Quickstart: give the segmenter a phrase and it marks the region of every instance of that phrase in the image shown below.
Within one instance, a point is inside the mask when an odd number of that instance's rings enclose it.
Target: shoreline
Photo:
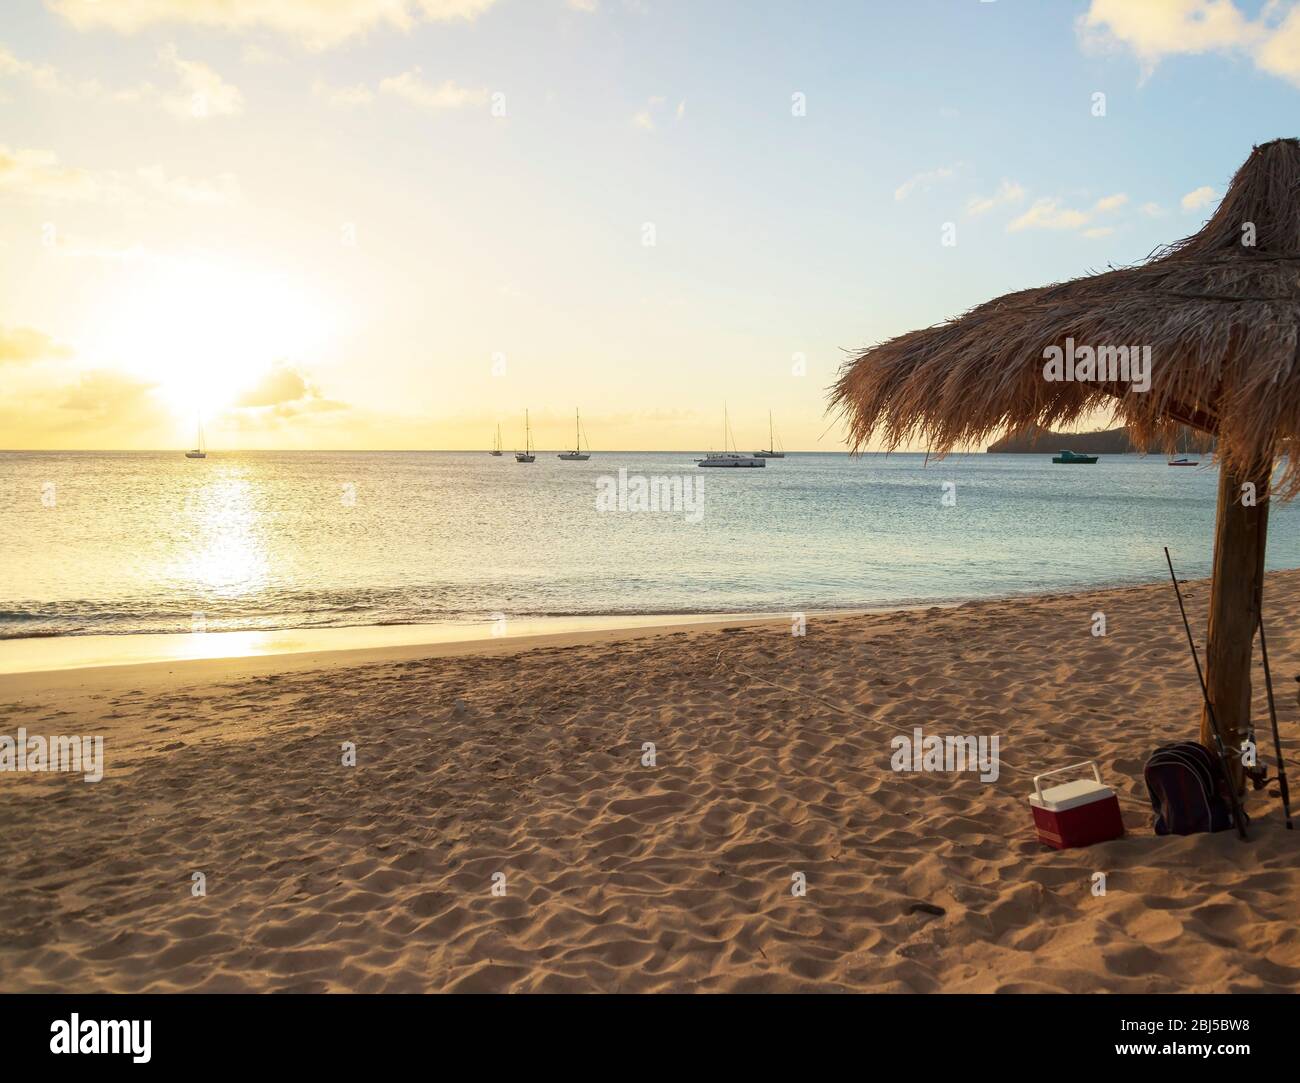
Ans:
[[[0,683],[6,678],[37,673],[201,662],[269,660],[320,656],[337,665],[352,653],[360,661],[398,660],[430,654],[494,653],[554,643],[568,645],[723,625],[758,625],[791,621],[795,614],[784,610],[510,617],[495,630],[493,622],[423,622],[185,633],[140,632],[40,635],[0,639]],[[1054,599],[1155,586],[1164,580],[1160,579],[1083,584],[985,596],[891,604],[803,610],[806,619],[902,613],[954,608],[971,604]],[[1179,580],[1198,584],[1206,577]],[[1273,569],[1271,575],[1299,569]]]
[[[343,665],[461,654],[501,654],[543,645],[560,646],[577,645],[703,628],[790,622],[790,614],[752,613],[667,614],[638,616],[518,618],[507,621],[504,631],[494,632],[492,623],[379,625],[263,631],[81,635],[5,640],[0,662],[0,680],[31,675],[163,666],[171,668],[239,663],[241,668],[265,670],[309,668],[313,664]],[[907,611],[915,606],[898,609],[811,611],[806,616],[840,616]],[[25,649],[11,650],[20,643]]]

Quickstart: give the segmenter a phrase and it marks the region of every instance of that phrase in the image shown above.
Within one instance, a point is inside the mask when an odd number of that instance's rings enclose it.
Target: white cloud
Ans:
[[[23,81],[41,93],[59,96],[69,96],[86,99],[100,99],[120,101],[138,101],[152,93],[154,89],[147,83],[133,88],[110,90],[101,85],[97,80],[70,77],[52,65],[33,63],[22,59],[0,45],[0,76]]]
[[[224,172],[209,179],[198,179],[172,174],[159,164],[143,167],[130,174],[113,171],[97,171],[63,164],[54,152],[42,149],[26,148],[13,149],[0,145],[0,193],[46,202],[93,202],[103,204],[132,203],[149,194],[180,203],[210,206],[234,204],[242,198],[238,180],[232,173]],[[96,246],[70,248],[68,239],[60,230],[54,244],[66,254],[102,254]]]
[[[88,170],[62,165],[54,152],[31,148],[12,149],[0,144],[0,192],[40,199],[61,200],[95,200],[105,193],[105,184]]]
[[[52,358],[60,359],[72,356],[72,351],[67,347],[56,342],[43,332],[30,328],[0,326],[0,364],[9,363],[24,363]]]
[[[1186,211],[1192,211],[1200,209],[1210,204],[1217,198],[1217,194],[1211,186],[1201,186],[1184,195],[1180,202],[1182,208]]]
[[[1074,230],[1084,226],[1089,220],[1089,214],[1062,206],[1059,200],[1051,198],[1040,198],[1034,202],[1026,212],[1011,222],[1007,227],[1008,231],[1015,232],[1031,229]]]
[[[967,213],[973,216],[981,215],[997,207],[1015,204],[1023,201],[1026,195],[1026,189],[1019,183],[1003,179],[996,192],[990,196],[972,196],[967,204]]]
[[[370,103],[374,98],[374,92],[364,84],[357,84],[345,87],[332,87],[319,79],[312,83],[312,92],[335,106],[352,107]]]
[[[436,85],[423,80],[419,67],[379,81],[376,90],[362,83],[346,86],[334,86],[318,79],[312,83],[312,93],[335,106],[354,107],[371,104],[381,94],[400,98],[420,108],[430,110],[444,110],[483,105],[489,100],[488,90],[462,87],[450,79]]]
[[[379,92],[400,97],[424,109],[436,110],[460,108],[465,106],[486,104],[488,97],[486,89],[468,89],[448,80],[436,86],[423,81],[417,68],[382,80],[379,85]]]
[[[127,34],[161,24],[194,24],[237,32],[265,28],[294,38],[310,48],[325,48],[380,26],[408,32],[421,21],[473,20],[491,7],[496,0],[47,0],[47,5],[81,31],[105,27]]]
[[[57,69],[49,65],[38,65],[22,60],[0,45],[0,75],[23,79],[36,89],[55,94],[68,93],[73,89]],[[82,84],[80,89],[98,88],[93,84]]]
[[[945,166],[916,174],[905,181],[895,189],[894,196],[896,201],[903,201],[916,190],[928,191],[937,182],[952,178],[955,174],[958,167],[949,167]]]
[[[1080,231],[1083,236],[1093,239],[1107,236],[1114,232],[1114,227],[1093,224],[1096,217],[1115,211],[1127,204],[1129,198],[1126,193],[1114,193],[1097,200],[1089,210],[1081,210],[1067,206],[1060,199],[1044,197],[1036,200],[1026,212],[1008,224],[1007,231],[1017,232],[1029,229],[1040,229],[1070,231]]]
[[[1149,201],[1141,205],[1139,209],[1144,214],[1150,217],[1161,217],[1165,212],[1161,205],[1153,201]]]
[[[567,6],[571,9],[587,13],[593,13],[598,10],[599,4],[599,0],[567,0]]]
[[[172,74],[174,82],[170,89],[161,89],[147,82],[131,87],[108,89],[94,79],[83,79],[70,76],[51,65],[27,62],[0,45],[0,77],[22,80],[40,93],[90,100],[156,104],[179,117],[194,118],[236,114],[242,109],[243,100],[240,91],[205,64],[181,58],[172,44],[158,50],[158,63]]]
[[[174,45],[169,44],[159,50],[159,61],[174,72],[181,86],[181,92],[163,97],[164,107],[177,116],[200,119],[217,116],[233,115],[242,111],[243,99],[240,91],[205,64],[180,58]]]
[[[647,131],[654,131],[656,127],[654,119],[655,114],[665,105],[666,98],[662,96],[653,96],[648,99],[646,107],[634,114],[632,121],[634,125]],[[679,120],[684,110],[684,101],[679,105],[677,113]]]
[[[1273,32],[1261,44],[1255,53],[1255,63],[1263,70],[1300,86],[1300,7],[1293,7]]]
[[[1078,27],[1085,46],[1101,48],[1125,48],[1135,53],[1142,65],[1144,78],[1151,73],[1162,58],[1174,55],[1196,55],[1212,52],[1249,56],[1260,69],[1300,85],[1300,8],[1274,0],[1267,1],[1254,20],[1232,0],[1092,0],[1089,10],[1079,19]]]
[[[259,65],[272,63],[279,59],[275,53],[260,44],[249,42],[242,46],[240,54],[243,62],[250,65]]]
[[[168,174],[160,165],[139,168],[137,175],[154,192],[179,202],[197,205],[226,205],[240,202],[241,192],[237,179],[232,173],[224,172],[210,180],[196,179]]]

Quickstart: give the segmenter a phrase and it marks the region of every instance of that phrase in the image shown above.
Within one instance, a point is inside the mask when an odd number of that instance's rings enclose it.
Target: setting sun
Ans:
[[[278,364],[293,363],[328,339],[332,323],[329,310],[289,277],[213,261],[196,259],[161,262],[106,300],[100,325],[89,328],[89,335],[112,364],[155,385],[159,396],[179,418],[192,418],[197,409],[209,414],[234,405]]]

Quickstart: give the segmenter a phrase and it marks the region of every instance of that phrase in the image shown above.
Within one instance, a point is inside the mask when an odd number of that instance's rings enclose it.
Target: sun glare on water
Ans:
[[[327,338],[327,308],[289,277],[216,263],[187,262],[159,267],[143,279],[135,278],[119,297],[105,323],[103,346],[123,369],[156,385],[158,394],[182,420],[237,405],[242,395],[257,385],[276,363],[300,361]]]

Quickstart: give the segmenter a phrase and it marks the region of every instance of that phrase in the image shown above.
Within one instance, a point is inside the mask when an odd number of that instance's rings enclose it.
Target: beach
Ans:
[[[1141,768],[1157,744],[1196,737],[1200,695],[1170,586],[1154,584],[885,613],[808,616],[804,635],[790,617],[313,654],[72,669],[0,676],[0,733],[103,736],[103,780],[53,773],[0,773],[0,928],[0,991],[1093,992],[1294,991],[1300,986],[1300,832],[1285,832],[1277,798],[1249,793],[1250,841],[1231,833],[1155,838]],[[1027,800],[1033,774],[1090,759],[1120,795],[1126,837],[1080,850],[1051,851],[1036,841]],[[1296,673],[1300,671],[1300,570],[1268,574],[1264,602],[1283,738],[1296,780]],[[995,782],[967,772],[893,770],[894,737],[927,733],[998,736],[1001,762]],[[1254,716],[1265,761],[1272,764],[1262,677],[1256,665]],[[1185,587],[1194,630],[1203,638],[1208,584]]]

